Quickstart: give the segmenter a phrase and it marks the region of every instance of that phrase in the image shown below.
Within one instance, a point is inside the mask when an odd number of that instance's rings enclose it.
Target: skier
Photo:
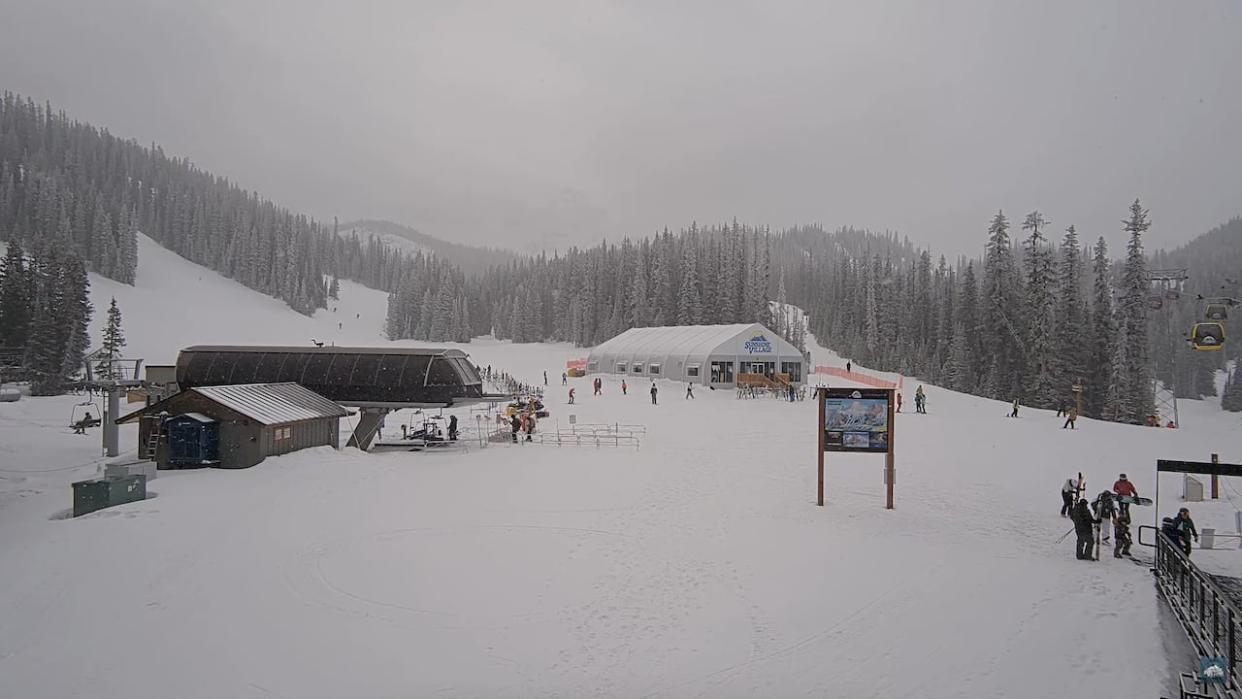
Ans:
[[[1116,543],[1114,553],[1114,558],[1120,558],[1124,556],[1130,556],[1130,549],[1132,544],[1132,540],[1129,529],[1130,519],[1129,515],[1123,511],[1118,513],[1115,520],[1115,537]]]
[[[1134,498],[1138,496],[1137,490],[1134,486],[1127,478],[1126,473],[1121,473],[1118,480],[1113,484],[1113,491],[1117,496]],[[1119,497],[1119,510],[1121,514],[1129,515],[1129,502],[1121,501]]]
[[[448,430],[448,434],[450,441],[457,441],[458,435],[458,420],[456,415],[451,415],[449,421]]]
[[[1061,492],[1063,503],[1061,510],[1061,516],[1066,517],[1070,515],[1074,505],[1074,499],[1077,493],[1079,486],[1077,480],[1071,477],[1066,479],[1062,487]]]
[[[1059,401],[1056,416],[1061,417],[1066,416],[1067,410],[1064,400]]]
[[[623,379],[621,383],[621,388],[623,392],[623,395],[627,395],[628,386],[625,379]]]
[[[562,375],[562,386],[566,386],[567,384],[567,373],[563,372]]]
[[[686,393],[685,399],[694,399],[694,396],[692,388],[692,384],[688,383]]]
[[[650,391],[652,405],[657,405],[657,400],[658,388],[653,380]]]
[[[1014,418],[1018,418],[1019,408],[1019,401],[1016,397],[1012,403],[1012,411],[1008,417]]]
[[[848,360],[847,359],[846,365],[846,369],[847,373],[853,372],[852,371],[852,362]]]
[[[568,404],[573,405],[575,402],[575,390],[570,387],[568,395]]]
[[[1093,527],[1096,522],[1088,506],[1087,500],[1083,498],[1078,501],[1071,513],[1071,518],[1074,522],[1077,539],[1076,556],[1078,560],[1092,560],[1093,538]]]
[[[896,395],[896,412],[899,413],[901,412],[903,397],[899,391]]]
[[[1062,429],[1068,428],[1075,429],[1075,423],[1078,416],[1078,412],[1077,407],[1071,407],[1068,412],[1065,423],[1063,425]]]
[[[1191,537],[1197,542],[1199,538],[1195,525],[1190,516],[1189,509],[1184,507],[1179,510],[1175,523],[1180,536],[1180,544],[1185,554],[1189,557],[1191,550]]]
[[[1096,500],[1092,504],[1092,509],[1096,517],[1102,543],[1109,544],[1111,540],[1111,525],[1112,519],[1116,512],[1115,504],[1113,500],[1113,495],[1111,491],[1103,491],[1098,495]]]

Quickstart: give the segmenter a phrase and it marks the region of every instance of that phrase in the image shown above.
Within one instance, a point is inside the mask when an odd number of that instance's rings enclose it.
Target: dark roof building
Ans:
[[[339,446],[339,419],[349,414],[343,407],[295,383],[205,386],[188,389],[119,419],[118,423],[139,422],[139,455],[154,460],[160,469],[210,466],[225,468],[245,468],[261,462],[268,456],[287,453],[312,446]]]

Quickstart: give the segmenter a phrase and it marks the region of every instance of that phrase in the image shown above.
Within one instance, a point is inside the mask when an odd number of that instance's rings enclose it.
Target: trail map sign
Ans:
[[[824,505],[824,468],[825,452],[883,453],[887,456],[883,479],[887,487],[886,509],[893,509],[895,476],[894,455],[894,389],[854,388],[820,388],[817,395],[819,405],[817,429],[818,433],[818,505]]]
[[[889,416],[889,403],[890,391],[870,389],[830,389],[823,399],[825,440],[824,449],[828,451],[855,451],[888,453]]]

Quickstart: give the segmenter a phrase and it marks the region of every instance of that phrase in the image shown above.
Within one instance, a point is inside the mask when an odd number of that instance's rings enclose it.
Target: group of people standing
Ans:
[[[1076,556],[1078,560],[1094,560],[1099,557],[1095,547],[1097,541],[1102,548],[1114,543],[1114,558],[1121,558],[1130,555],[1131,545],[1129,503],[1139,496],[1133,484],[1123,472],[1110,490],[1102,491],[1092,502],[1078,497],[1085,487],[1085,482],[1080,478],[1067,478],[1061,489],[1062,501],[1061,516],[1072,519],[1077,539]]]
[[[597,377],[592,380],[593,396],[602,396],[603,381],[602,378]],[[658,404],[658,388],[656,382],[653,380],[649,391],[651,398],[652,405]],[[574,404],[576,396],[574,388],[570,388],[568,392],[568,404]],[[623,395],[628,395],[628,384],[625,378],[622,378],[620,385]],[[693,388],[693,384],[687,384],[686,399],[694,399]]]

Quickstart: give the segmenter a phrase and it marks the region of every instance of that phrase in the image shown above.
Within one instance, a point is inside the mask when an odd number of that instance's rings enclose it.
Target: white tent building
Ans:
[[[588,356],[587,373],[609,373],[684,381],[720,387],[733,387],[738,373],[763,374],[772,379],[777,374],[787,374],[793,383],[802,383],[806,374],[803,357],[798,349],[761,324],[746,324],[633,328],[595,347]]]

